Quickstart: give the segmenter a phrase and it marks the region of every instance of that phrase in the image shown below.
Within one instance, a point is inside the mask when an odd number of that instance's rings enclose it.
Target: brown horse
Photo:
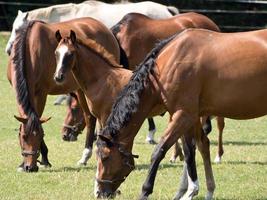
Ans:
[[[191,13],[186,13],[177,15],[170,18],[164,19],[153,19],[141,14],[135,13],[131,13],[124,16],[122,20],[115,25],[112,29],[113,34],[115,35],[119,42],[121,47],[121,63],[124,63],[125,66],[132,70],[134,70],[136,67],[145,57],[152,49],[157,41],[164,39],[169,37],[177,32],[187,28],[201,28],[215,31],[220,32],[220,30],[215,23],[205,16],[197,13],[189,12]],[[219,132],[218,141],[218,152],[214,162],[218,163],[221,161],[221,157],[223,153],[222,138],[222,134],[224,126],[224,118],[220,118],[216,117]],[[171,161],[174,162],[179,155],[181,161],[183,158],[180,146],[176,141]],[[205,129],[207,116],[201,119],[205,134],[210,133],[211,127],[206,128]],[[135,47],[138,45],[138,48]]]
[[[61,29],[63,33],[71,28],[76,31],[79,37],[92,38],[102,45],[115,56],[116,59],[119,59],[119,52],[116,40],[109,30],[103,25],[97,21],[91,18],[81,18],[61,23],[48,24],[40,22],[30,22],[25,24],[22,28],[17,31],[17,35],[11,55],[8,70],[8,79],[11,80],[13,86],[16,93],[17,100],[20,117],[16,117],[22,124],[20,128],[20,143],[22,150],[22,154],[24,157],[24,169],[27,171],[39,171],[36,163],[39,152],[41,140],[43,142],[43,130],[41,124],[42,120],[39,119],[43,112],[46,100],[47,94],[57,94],[68,93],[80,88],[70,73],[65,77],[66,81],[60,85],[56,84],[53,80],[53,76],[56,66],[54,51],[56,49],[57,41],[54,36],[56,30]],[[82,106],[85,110],[87,115],[86,119],[88,132],[90,129],[95,119],[88,110],[83,94],[78,90]]]
[[[204,115],[209,116],[215,115],[235,119],[249,119],[259,117],[267,114],[267,94],[265,90],[267,86],[267,30],[239,33],[220,33],[199,29],[188,29],[177,36],[161,42],[148,56],[133,75],[130,81],[120,94],[114,105],[105,127],[99,135],[98,144],[98,169],[96,177],[98,181],[98,192],[105,196],[113,194],[133,168],[134,164],[133,155],[131,154],[134,138],[142,123],[146,117],[168,111],[171,117],[164,135],[153,153],[148,176],[142,188],[140,199],[146,199],[152,192],[158,166],[169,148],[173,145],[178,138],[184,135],[195,135],[199,149],[203,157],[208,189],[206,199],[211,199],[215,188],[210,159],[208,138],[201,133],[199,117]],[[198,191],[198,183],[195,162],[186,158],[188,172],[184,170],[181,188],[174,199],[191,199]],[[192,145],[186,143],[184,150],[196,155]]]
[[[121,46],[121,63],[126,67],[132,70],[135,70],[137,64],[141,62],[145,58],[146,54],[150,51],[158,40],[166,38],[184,29],[192,27],[200,28],[204,28],[216,31],[219,31],[219,29],[215,23],[205,16],[195,13],[190,13],[182,14],[166,19],[162,20],[158,20],[152,19],[144,15],[135,13],[130,13],[123,17],[123,19],[116,25],[112,29],[113,34],[116,36]],[[147,140],[153,140],[153,135],[155,131],[153,119],[149,119],[149,134]],[[83,153],[83,157],[81,160],[83,164],[87,162],[83,158],[87,155]],[[76,117],[73,115],[71,119]],[[85,153],[87,148],[85,145]],[[180,155],[182,156],[181,150]]]
[[[62,135],[62,139],[65,141],[76,141],[78,136],[82,132],[86,125],[84,115],[84,113],[79,103],[77,95],[74,93],[70,93],[70,95],[68,95],[66,100],[67,104],[66,109],[67,107],[67,113],[64,120],[63,126],[61,131]]]

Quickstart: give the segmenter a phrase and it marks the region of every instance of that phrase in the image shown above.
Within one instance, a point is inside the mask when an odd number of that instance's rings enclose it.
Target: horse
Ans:
[[[112,195],[134,167],[134,156],[131,152],[134,138],[144,119],[148,116],[166,111],[170,112],[170,120],[164,135],[152,154],[148,175],[143,185],[141,194],[139,199],[144,200],[152,193],[157,170],[160,163],[167,151],[179,137],[184,136],[194,135],[203,158],[208,191],[205,199],[212,199],[215,186],[211,165],[208,139],[199,127],[199,117],[204,115],[209,116],[220,116],[235,119],[250,119],[262,116],[267,114],[267,94],[264,90],[267,86],[267,30],[263,30],[238,33],[220,33],[202,29],[189,29],[162,42],[154,49],[150,53],[140,65],[139,69],[134,73],[130,81],[118,97],[114,104],[110,115],[103,130],[99,134],[97,144],[98,148],[97,157],[98,162],[97,179],[99,192],[102,196]],[[180,189],[176,195],[175,199],[190,199],[197,194],[199,188],[194,159],[185,158],[188,169],[184,168]],[[183,148],[194,156],[195,149],[190,143]]]
[[[141,61],[153,46],[156,42],[156,41],[169,36],[173,34],[186,28],[194,27],[198,27],[207,28],[212,30],[219,31],[219,29],[215,23],[205,16],[195,13],[191,13],[181,14],[168,19],[160,20],[155,20],[148,17],[144,15],[136,13],[130,13],[123,17],[123,18],[118,24],[111,28],[113,34],[117,37],[118,41],[121,46],[121,59],[120,63],[123,63],[124,67],[125,67],[131,70],[135,70],[137,62]],[[72,115],[72,112],[67,112],[68,119],[65,118],[65,124],[73,124],[80,123],[81,119],[78,117],[79,113],[74,113],[77,115]],[[149,133],[146,141],[154,141],[153,137],[155,132],[155,125],[152,118],[149,121]],[[89,158],[86,154],[88,148],[86,144],[83,152],[82,157],[78,162],[78,165],[86,165],[88,158]],[[76,137],[77,133],[73,131],[73,127],[65,128],[63,125],[63,129],[62,133],[68,133],[69,137]],[[139,49],[143,49],[143,51],[135,52],[136,44],[139,44]],[[181,150],[177,153],[180,155],[181,160],[183,156]],[[146,40],[141,39],[140,36],[141,34]],[[153,30],[149,29],[153,26]]]
[[[16,94],[16,98],[20,117],[15,118],[23,123],[20,127],[20,134],[19,138],[23,157],[24,157],[23,168],[26,172],[38,171],[37,160],[39,153],[40,144],[43,140],[43,131],[41,123],[48,120],[39,120],[44,110],[46,99],[48,94],[57,94],[68,93],[75,90],[79,93],[79,100],[86,114],[87,131],[91,132],[92,127],[95,122],[95,118],[90,113],[86,103],[85,98],[74,78],[71,74],[67,75],[64,84],[58,85],[53,80],[53,75],[56,65],[54,50],[56,49],[57,41],[54,37],[54,33],[59,27],[64,35],[66,30],[71,28],[76,31],[79,37],[92,38],[101,44],[119,60],[119,47],[115,38],[109,30],[101,23],[91,18],[79,18],[81,19],[71,20],[66,22],[47,24],[43,22],[33,21],[28,22],[17,31],[17,35],[11,53],[9,60],[8,73],[8,78],[11,82]],[[92,143],[94,136],[92,134]]]
[[[216,31],[220,32],[220,30],[215,23],[205,16],[194,12],[187,13],[181,14],[165,19],[153,19],[149,17],[142,14],[136,13],[130,13],[126,15],[114,26],[111,29],[120,44],[121,48],[121,63],[124,63],[124,66],[130,68],[128,69],[134,70],[136,67],[145,57],[152,49],[157,41],[167,38],[174,34],[178,31],[188,28],[202,28]],[[214,160],[216,163],[220,163],[223,152],[222,140],[222,136],[224,125],[224,118],[216,117],[219,132],[218,141],[218,152]],[[173,154],[170,160],[171,162],[175,161],[177,156],[179,155],[181,161],[183,158],[181,149],[176,141],[174,149]],[[203,127],[206,134],[208,134],[211,130],[211,128],[207,127],[207,122],[206,124],[207,117],[203,117],[202,122]],[[148,139],[153,138],[153,132],[149,135]],[[139,48],[136,48],[137,43]]]
[[[62,138],[65,141],[75,141],[77,140],[77,136],[83,131],[86,125],[83,111],[79,103],[77,95],[74,93],[70,93],[70,94],[67,98],[66,103],[67,101],[67,107],[66,105],[67,110],[62,129],[61,128]]]
[[[124,3],[108,4],[103,2],[97,1],[86,1],[79,4],[70,3],[66,4],[56,5],[44,8],[41,8],[26,12],[21,12],[19,9],[18,14],[13,23],[13,26],[11,34],[5,49],[6,53],[10,54],[13,43],[16,37],[16,32],[22,25],[28,21],[33,20],[41,20],[49,23],[60,22],[76,18],[85,17],[92,17],[100,21],[105,24],[109,28],[116,24],[125,14],[132,12],[136,12],[144,14],[156,19],[163,18],[167,18],[179,13],[178,9],[171,6],[167,6],[152,2],[148,1],[138,3],[122,2]]]

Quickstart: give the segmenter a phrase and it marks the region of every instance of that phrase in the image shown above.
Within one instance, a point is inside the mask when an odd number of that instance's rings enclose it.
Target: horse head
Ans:
[[[24,171],[29,172],[37,172],[38,170],[38,166],[36,165],[40,152],[39,153],[40,145],[40,144],[44,135],[44,133],[41,125],[40,124],[44,123],[51,119],[52,118],[39,119],[39,122],[36,124],[29,121],[33,121],[31,117],[26,117],[28,118],[15,116],[13,117],[23,124],[20,125],[19,132],[19,137],[20,143],[22,150],[22,155],[24,158],[24,163],[23,167]],[[31,127],[29,127],[29,124],[31,124]]]
[[[95,189],[94,193],[97,198],[108,198],[113,197],[120,192],[118,188],[121,184],[135,167],[134,158],[138,158],[138,156],[131,153],[131,150],[126,148],[126,144],[116,142],[114,138],[111,139],[110,134],[105,134],[102,130],[98,135],[97,146],[97,172],[95,185]]]
[[[77,139],[78,134],[80,134],[84,128],[85,126],[85,121],[81,107],[79,104],[76,94],[72,93],[71,92],[71,96],[67,99],[67,114],[64,120],[64,122],[63,127],[61,132],[62,134],[62,139],[65,141],[76,141]]]
[[[58,42],[58,45],[55,51],[56,61],[57,65],[56,67],[56,71],[54,75],[54,80],[59,84],[61,84],[65,79],[66,73],[70,72],[71,70],[74,66],[77,58],[76,51],[76,36],[75,32],[71,30],[70,32],[70,36],[68,37],[62,38],[62,37],[59,30],[55,32],[55,36]]]

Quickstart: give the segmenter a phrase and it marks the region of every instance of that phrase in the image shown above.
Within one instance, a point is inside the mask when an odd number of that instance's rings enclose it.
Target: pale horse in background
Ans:
[[[123,16],[131,12],[141,13],[155,19],[161,19],[168,18],[179,13],[177,8],[171,6],[167,6],[149,1],[147,1],[136,3],[132,3],[125,1],[120,3],[110,4],[102,2],[90,0],[77,4],[71,3],[51,6],[49,7],[36,9],[31,11],[25,12],[18,11],[18,14],[14,21],[12,30],[11,35],[7,43],[5,51],[10,54],[13,43],[16,37],[16,32],[26,21],[35,20],[40,20],[49,23],[60,22],[76,18],[85,17],[91,17],[96,19],[105,24],[109,29],[113,26],[119,21],[121,20]]]

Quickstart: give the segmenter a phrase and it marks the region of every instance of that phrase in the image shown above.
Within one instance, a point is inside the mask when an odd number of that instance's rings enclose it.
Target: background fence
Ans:
[[[239,0],[156,0],[153,2],[158,2],[163,4],[176,6],[180,11],[181,13],[186,12],[192,11],[200,13],[206,15],[216,22],[222,30],[226,32],[239,31],[245,31],[258,29],[265,28],[267,21],[267,1]],[[28,0],[21,0],[20,2],[10,1],[0,1],[0,31],[6,31],[11,30],[13,21],[17,14],[18,10],[26,11],[39,8],[57,4],[71,2],[68,0],[35,0],[33,3]],[[70,1],[75,3],[79,3],[83,1]],[[115,1],[110,1],[106,0],[110,3]],[[131,1],[134,2],[139,2],[137,1]]]

